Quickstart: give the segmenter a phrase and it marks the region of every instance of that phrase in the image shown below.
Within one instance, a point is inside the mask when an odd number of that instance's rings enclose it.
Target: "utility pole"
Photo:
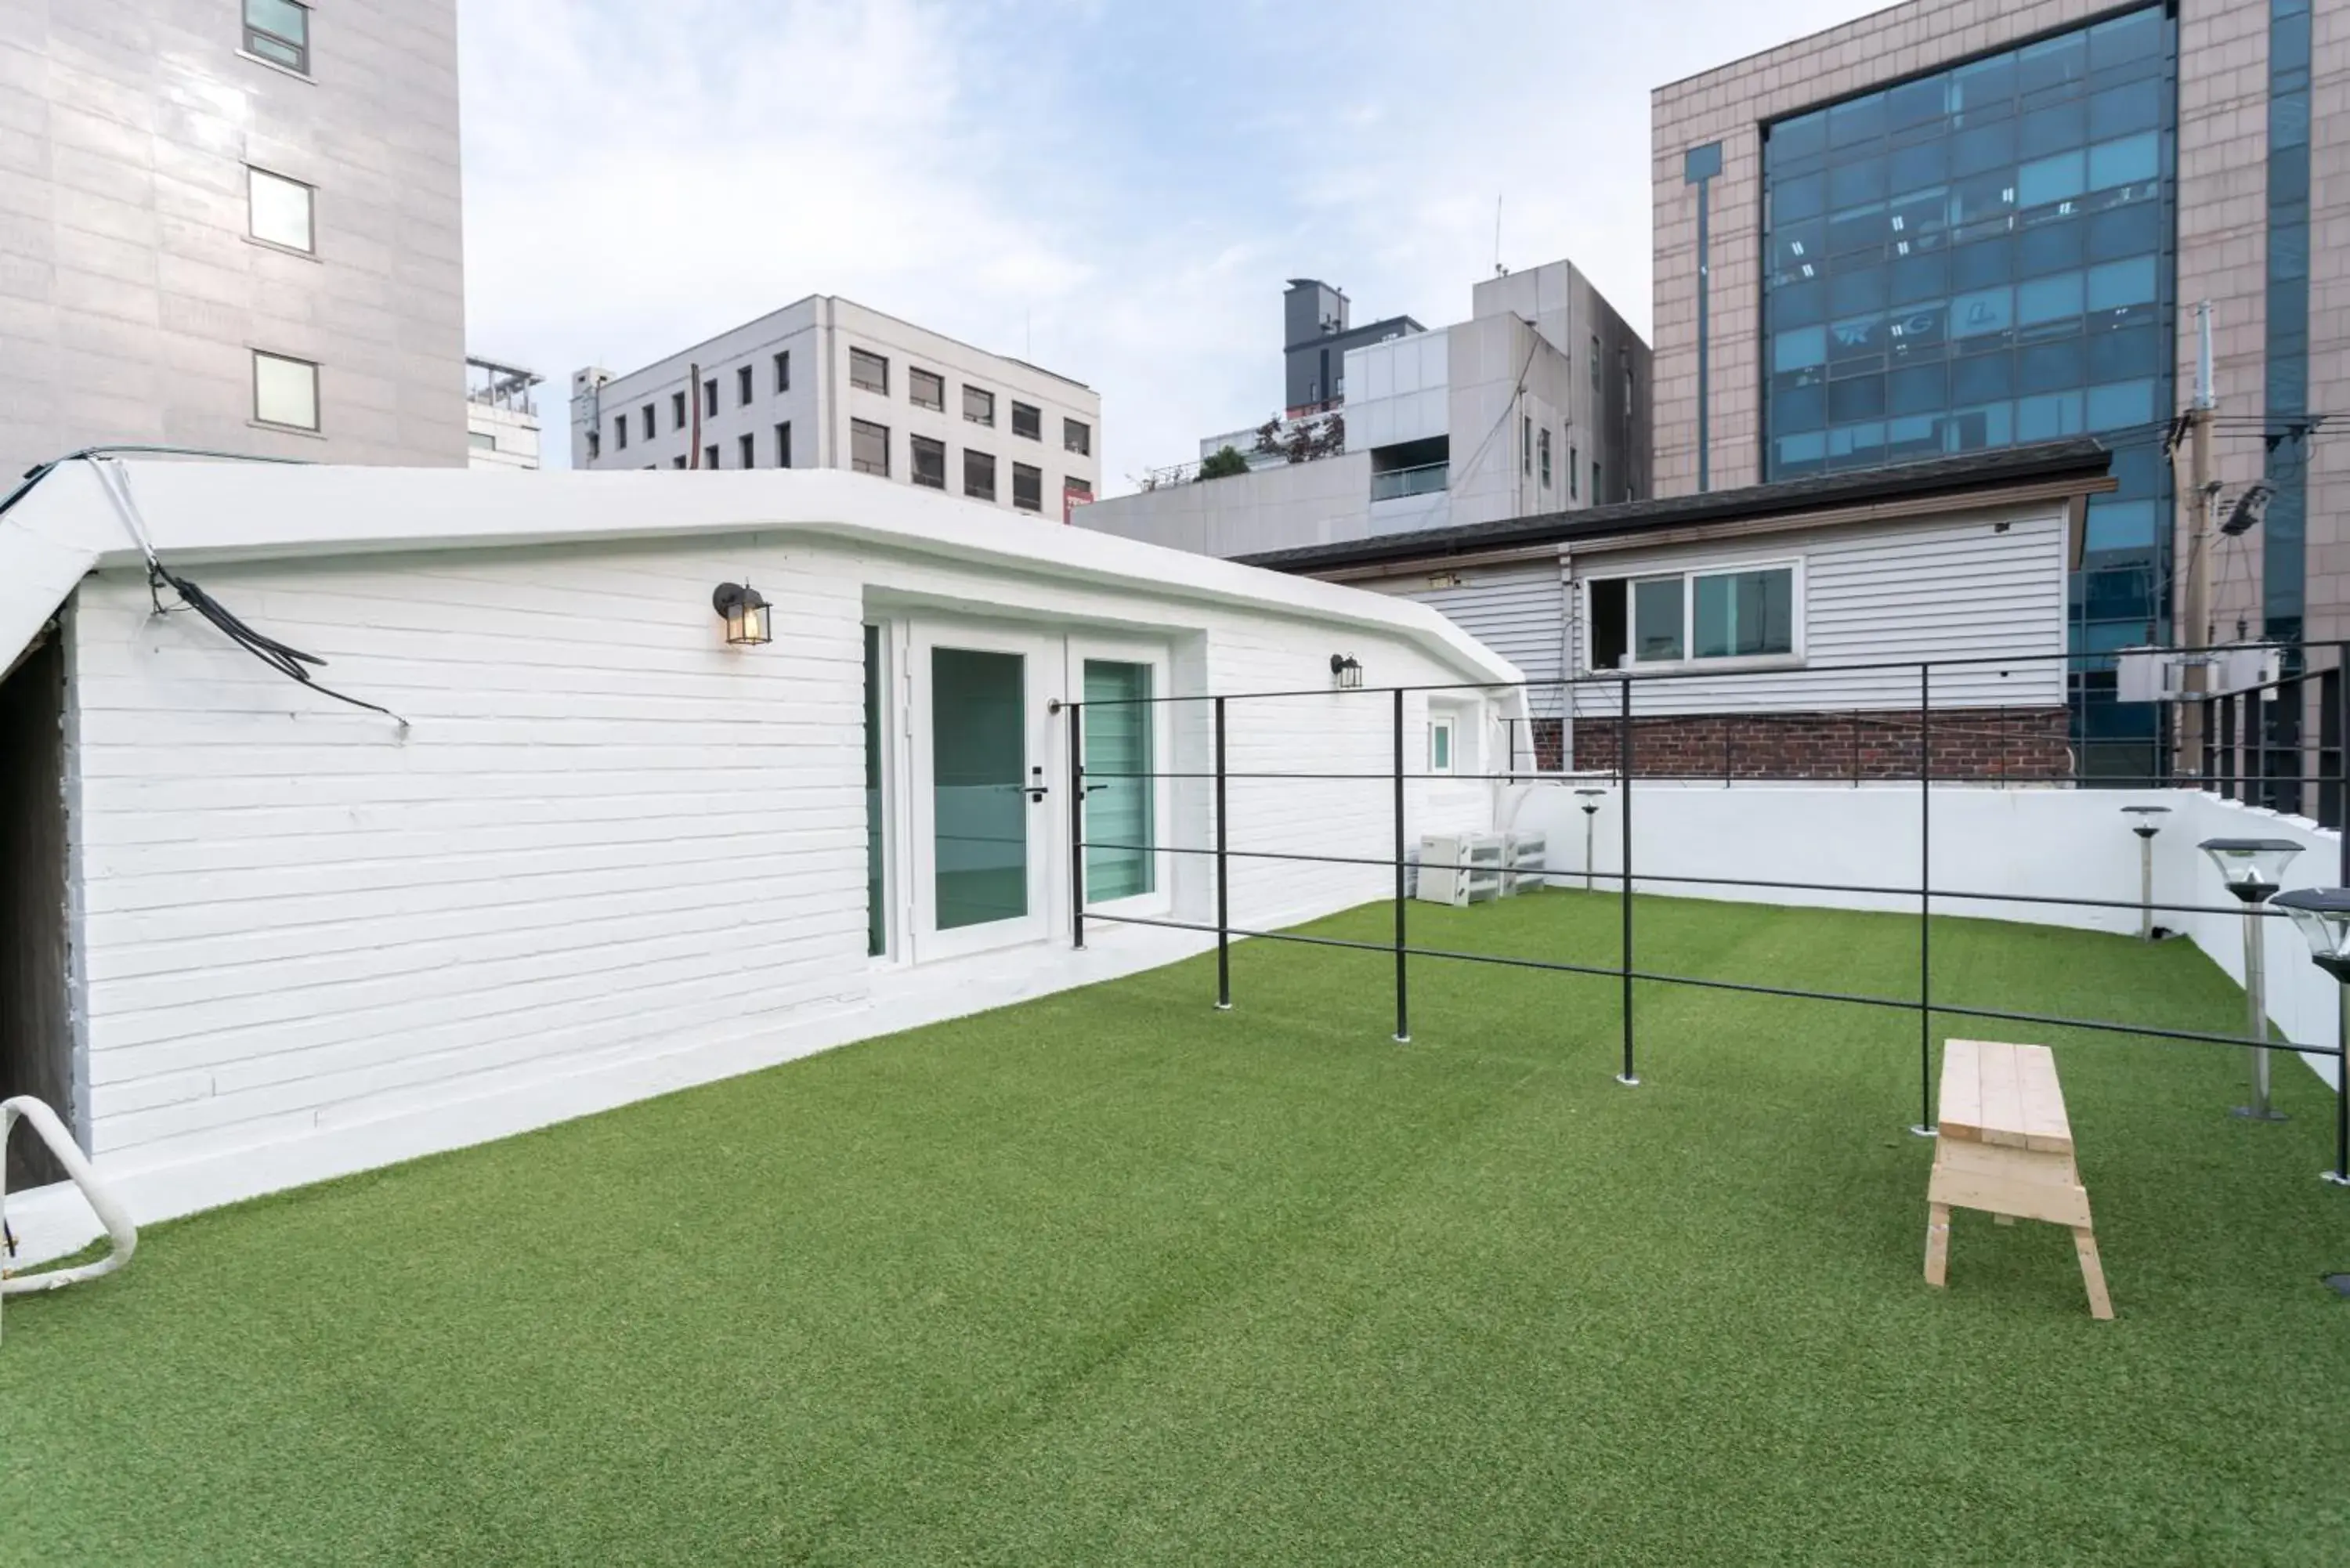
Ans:
[[[2189,415],[2190,483],[2178,494],[2186,512],[2187,552],[2178,643],[2187,651],[2178,730],[2179,758],[2175,771],[2181,775],[2199,777],[2203,771],[2205,720],[2204,704],[2210,677],[2201,655],[2210,647],[2211,573],[2213,547],[2211,513],[2211,435],[2215,407],[2210,301],[2197,306],[2198,356],[2195,391]]]

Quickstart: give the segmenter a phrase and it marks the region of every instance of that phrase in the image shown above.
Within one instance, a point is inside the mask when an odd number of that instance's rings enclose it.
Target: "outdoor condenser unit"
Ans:
[[[1544,886],[1544,875],[1546,859],[1546,834],[1534,831],[1515,831],[1507,836],[1508,853],[1502,878],[1501,894],[1505,897],[1539,889]]]
[[[1424,900],[1460,907],[1501,896],[1507,857],[1505,841],[1498,835],[1430,835],[1421,840],[1417,897]]]

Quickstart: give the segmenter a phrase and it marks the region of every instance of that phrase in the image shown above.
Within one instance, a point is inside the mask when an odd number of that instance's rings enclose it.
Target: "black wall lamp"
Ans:
[[[1350,655],[1334,653],[1330,659],[1330,667],[1336,688],[1341,690],[1355,690],[1361,688],[1363,676],[1362,667],[1357,659]]]
[[[725,642],[731,646],[752,646],[766,644],[771,640],[769,604],[753,587],[723,582],[712,592],[712,607],[725,623]]]

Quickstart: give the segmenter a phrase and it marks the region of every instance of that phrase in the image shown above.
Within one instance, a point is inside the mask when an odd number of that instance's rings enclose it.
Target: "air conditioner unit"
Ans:
[[[1500,897],[1506,857],[1505,841],[1498,835],[1430,835],[1422,838],[1416,895],[1422,900],[1459,907]]]
[[[1502,895],[1508,898],[1521,892],[1538,890],[1544,886],[1544,875],[1546,866],[1546,835],[1541,832],[1518,831],[1508,835],[1506,863],[1502,880]]]

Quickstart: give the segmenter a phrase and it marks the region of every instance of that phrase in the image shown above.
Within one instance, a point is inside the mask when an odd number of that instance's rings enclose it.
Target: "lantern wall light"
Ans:
[[[771,640],[770,605],[755,589],[747,585],[723,582],[712,593],[712,607],[725,623],[725,642],[731,646],[752,646],[766,644]]]
[[[1330,660],[1330,668],[1336,688],[1339,690],[1357,690],[1362,686],[1363,671],[1360,663],[1354,656],[1346,654],[1332,654]]]
[[[2260,907],[2279,891],[2285,866],[2303,850],[2299,843],[2281,839],[2213,838],[2199,845],[2220,873],[2227,888],[2243,905],[2245,986],[2248,1012],[2247,1036],[2265,1041],[2268,1033],[2264,976],[2264,948]],[[2277,1122],[2285,1119],[2270,1103],[2270,1053],[2262,1044],[2251,1047],[2252,1095],[2251,1103],[2233,1113],[2249,1119]]]

